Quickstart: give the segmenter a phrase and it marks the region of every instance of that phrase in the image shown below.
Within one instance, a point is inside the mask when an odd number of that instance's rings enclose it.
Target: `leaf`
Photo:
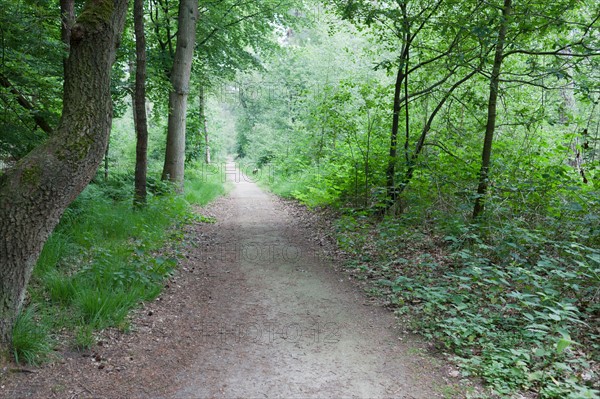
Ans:
[[[569,334],[564,334],[562,338],[559,339],[556,345],[556,353],[558,354],[562,354],[566,348],[570,346],[573,342],[571,339]]]
[[[527,326],[526,325],[526,329],[531,331],[538,332],[545,332],[550,330],[551,329],[547,326],[542,324],[531,324]]]
[[[542,381],[544,376],[544,372],[538,370],[528,375],[528,380],[531,381]]]

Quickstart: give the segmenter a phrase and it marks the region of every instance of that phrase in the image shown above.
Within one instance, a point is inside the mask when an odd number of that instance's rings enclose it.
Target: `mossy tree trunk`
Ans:
[[[196,24],[198,17],[198,0],[181,0],[179,8],[177,41],[173,66],[171,73],[171,79],[172,87],[169,98],[169,113],[167,139],[164,168],[162,176],[163,180],[169,180],[178,184],[178,188],[182,191],[183,187],[185,156],[186,130],[186,117],[190,78],[196,34]]]
[[[45,242],[67,207],[87,185],[94,175],[104,155],[112,120],[112,104],[110,90],[110,73],[123,28],[128,0],[88,0],[82,12],[71,30],[69,56],[65,64],[65,73],[62,116],[54,135],[0,176],[0,350],[5,354],[10,350],[12,328],[22,306],[30,276]]]

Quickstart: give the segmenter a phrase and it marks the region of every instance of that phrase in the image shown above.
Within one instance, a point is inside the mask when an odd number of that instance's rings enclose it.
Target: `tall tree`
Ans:
[[[509,23],[509,19],[512,9],[512,0],[504,0],[504,4],[502,8],[502,18],[500,22],[498,36],[495,47],[495,53],[492,72],[490,77],[489,96],[487,108],[487,121],[482,154],[482,162],[479,177],[479,181],[473,213],[473,219],[479,218],[484,209],[484,198],[487,192],[488,186],[489,170],[490,166],[493,141],[496,126],[498,93],[500,78],[501,68],[504,57],[504,50],[507,31]]]
[[[403,102],[401,98],[402,94],[402,87],[404,87],[405,128],[405,133],[408,138],[409,132],[408,88],[409,59],[411,44],[415,37],[411,33],[411,26],[407,10],[407,3],[403,1],[400,5],[402,16],[402,24],[398,30],[401,34],[402,48],[398,62],[394,92],[392,125],[390,137],[390,144],[388,165],[386,171],[386,179],[388,198],[391,206],[397,202],[397,189],[395,180],[397,157],[397,149],[400,120],[400,113]]]
[[[201,134],[204,138],[205,149],[204,150],[204,160],[206,164],[211,164],[210,140],[208,130],[206,112],[206,100],[205,87],[202,85],[200,85],[199,92],[199,113]]]
[[[71,31],[70,51],[65,70],[62,116],[54,135],[23,158],[12,168],[0,175],[0,276],[0,349],[5,355],[10,347],[12,329],[23,302],[28,282],[44,243],[67,207],[90,181],[102,159],[106,147],[112,119],[112,102],[110,90],[110,73],[123,28],[128,0],[88,0]]]
[[[198,0],[181,0],[179,7],[177,41],[171,77],[172,88],[169,97],[169,111],[167,141],[164,166],[162,176],[163,180],[169,180],[178,184],[181,190],[184,177],[185,155],[187,102],[189,91],[189,87],[196,35],[196,25],[198,17]]]
[[[136,140],[135,187],[134,204],[140,206],[146,204],[147,190],[147,158],[148,136],[146,105],[146,45],[144,21],[144,0],[134,0],[134,26],[136,41],[136,68],[135,81],[134,104],[134,122],[136,133]]]

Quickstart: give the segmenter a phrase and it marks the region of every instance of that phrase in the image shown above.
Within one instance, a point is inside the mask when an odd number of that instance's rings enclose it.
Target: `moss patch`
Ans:
[[[78,23],[90,26],[95,26],[104,23],[108,23],[108,22],[112,15],[114,10],[114,4],[113,0],[90,0],[86,2],[84,9],[80,15],[77,19],[77,23]]]
[[[21,179],[23,183],[29,184],[35,186],[39,185],[40,181],[41,173],[42,172],[40,166],[33,164],[35,165],[30,165],[24,169]]]

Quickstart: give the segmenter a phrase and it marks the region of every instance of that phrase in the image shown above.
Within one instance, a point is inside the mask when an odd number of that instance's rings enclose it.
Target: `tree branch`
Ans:
[[[14,86],[3,74],[0,74],[0,85],[8,89],[14,96],[17,102],[25,109],[29,111],[31,115],[37,126],[41,128],[45,132],[49,135],[53,134],[53,130],[47,121],[40,115],[38,113],[36,109]]]
[[[552,56],[571,58],[587,58],[592,56],[596,56],[600,55],[600,49],[591,49],[587,48],[583,42],[579,40],[579,42],[572,43],[562,46],[557,49],[548,51],[541,51],[535,50],[519,49],[508,51],[504,54],[504,58],[514,54],[523,54],[528,55],[543,56],[547,55]],[[563,52],[568,48],[578,45],[583,46],[592,52],[585,54],[581,53]]]

